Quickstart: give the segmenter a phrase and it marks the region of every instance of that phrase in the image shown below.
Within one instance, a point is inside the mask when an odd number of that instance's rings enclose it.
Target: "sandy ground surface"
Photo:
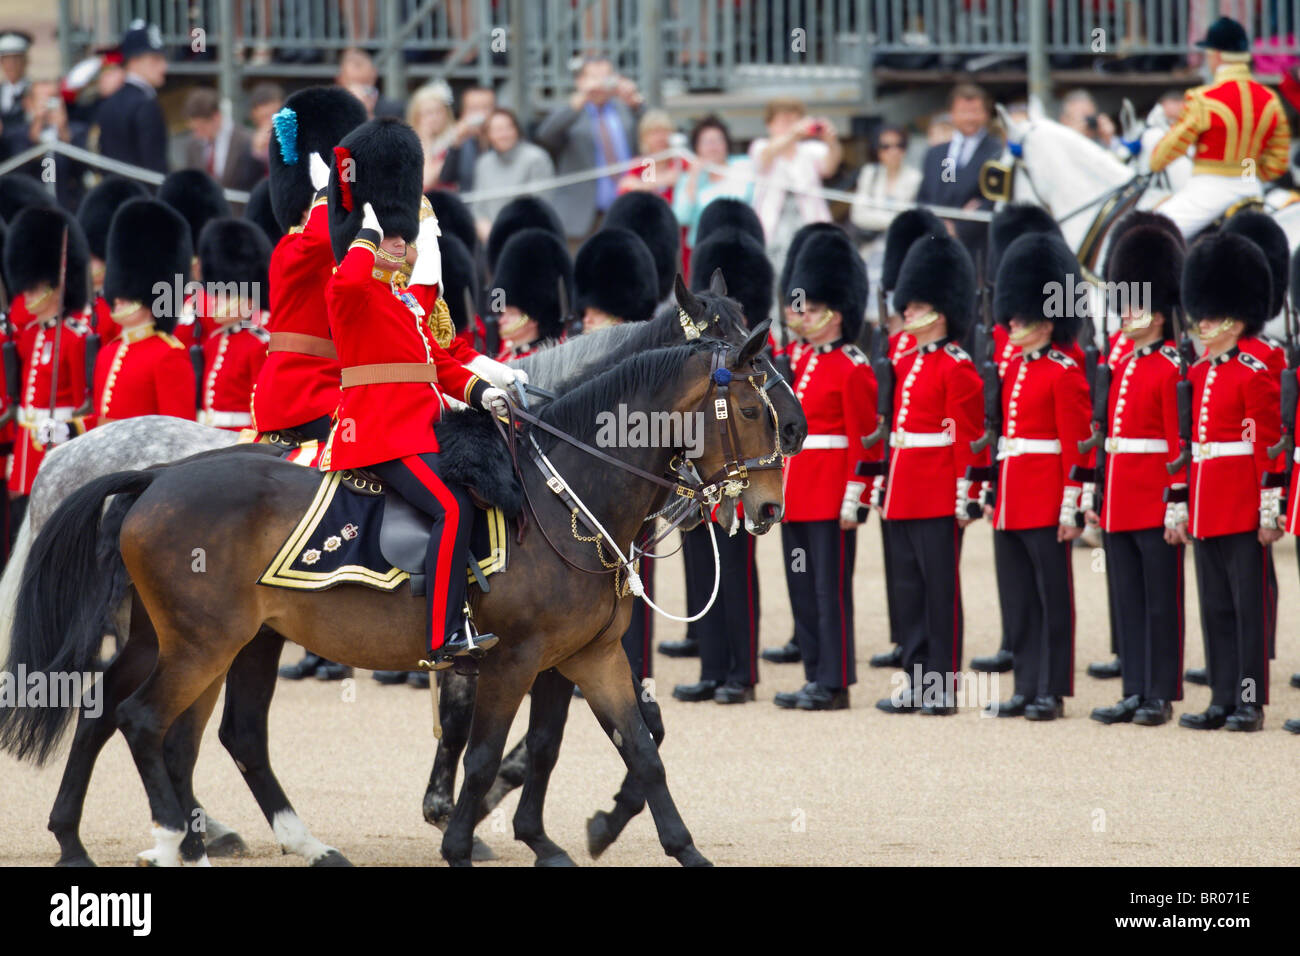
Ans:
[[[860,541],[856,586],[859,677],[849,712],[789,713],[771,705],[772,693],[801,685],[801,668],[763,664],[758,702],[736,707],[679,703],[669,697],[673,683],[696,680],[698,663],[655,657],[668,735],[662,751],[673,795],[702,852],[718,864],[1300,864],[1295,802],[1300,785],[1300,739],[1280,730],[1283,718],[1300,715],[1300,692],[1286,686],[1300,659],[1295,633],[1300,607],[1294,547],[1289,538],[1277,551],[1282,586],[1280,655],[1271,672],[1274,694],[1262,734],[1198,733],[1177,728],[1105,727],[1087,719],[1088,710],[1118,697],[1118,682],[1098,682],[1083,674],[1087,662],[1108,657],[1103,578],[1086,548],[1074,551],[1078,614],[1076,696],[1067,702],[1067,719],[1050,724],[984,719],[971,707],[948,719],[884,715],[871,705],[890,691],[890,673],[867,668],[866,657],[886,646],[879,529],[873,518]],[[433,751],[428,694],[405,687],[381,687],[362,672],[355,683],[355,702],[345,702],[340,684],[281,683],[271,715],[272,755],[279,778],[313,833],[359,864],[438,865],[438,833],[420,818],[421,799]],[[547,805],[547,830],[579,863],[587,863],[584,822],[596,808],[609,808],[623,766],[582,701],[575,702]],[[91,784],[82,836],[99,864],[124,865],[152,843],[143,791],[120,734],[105,749]],[[62,758],[40,771],[0,756],[0,865],[49,865],[58,855],[44,824],[59,783]],[[242,832],[252,852],[242,865],[304,865],[297,857],[284,857],[218,738],[212,721],[197,770],[197,792],[213,815]],[[967,658],[996,649],[999,630],[989,528],[982,522],[968,536],[963,572],[967,617]],[[791,630],[776,534],[760,541],[764,644],[781,643]],[[599,864],[667,865],[649,817],[643,813]],[[508,865],[531,864],[532,855],[510,832],[516,793],[478,831]],[[681,566],[675,558],[661,564],[657,581],[670,609],[682,612]],[[1197,666],[1203,659],[1195,599],[1190,588],[1187,662]],[[1205,707],[1209,690],[1190,686],[1178,711]],[[656,639],[680,637],[682,626],[660,620]]]

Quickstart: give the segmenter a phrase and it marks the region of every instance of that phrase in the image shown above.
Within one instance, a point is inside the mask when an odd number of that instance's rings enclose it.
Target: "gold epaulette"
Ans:
[[[183,343],[170,333],[160,331],[156,333],[158,337],[169,345],[170,347],[178,349],[185,349]]]

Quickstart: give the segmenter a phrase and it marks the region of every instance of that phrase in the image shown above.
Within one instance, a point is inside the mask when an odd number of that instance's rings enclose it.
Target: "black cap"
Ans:
[[[142,20],[134,20],[123,35],[120,48],[123,61],[126,62],[137,56],[149,53],[162,53],[164,49],[161,33],[156,25],[146,23]]]
[[[1205,38],[1196,43],[1197,47],[1232,54],[1249,54],[1249,38],[1243,26],[1237,21],[1228,17],[1219,17],[1208,29]]]

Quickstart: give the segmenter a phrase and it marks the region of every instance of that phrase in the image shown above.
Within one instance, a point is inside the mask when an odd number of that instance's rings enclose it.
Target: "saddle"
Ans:
[[[365,470],[325,472],[313,500],[257,583],[300,590],[322,590],[348,582],[391,592],[409,580],[413,594],[424,594],[424,562],[432,525],[432,519],[397,495],[387,493],[383,481]],[[489,592],[488,577],[507,568],[510,546],[507,519],[521,516],[522,490],[505,447],[489,417],[476,412],[450,413],[435,427],[445,479],[467,486],[475,504],[467,573],[470,585]],[[285,456],[294,461],[294,451]]]

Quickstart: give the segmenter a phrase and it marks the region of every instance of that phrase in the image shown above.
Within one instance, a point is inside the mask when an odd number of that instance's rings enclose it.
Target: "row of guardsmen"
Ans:
[[[1211,686],[1211,705],[1178,721],[1189,729],[1259,730],[1269,698],[1268,664],[1275,647],[1277,587],[1270,546],[1286,532],[1300,532],[1293,447],[1280,439],[1295,434],[1295,365],[1262,328],[1284,308],[1288,283],[1300,286],[1300,260],[1291,262],[1284,233],[1268,215],[1244,211],[1187,248],[1177,228],[1159,213],[1131,212],[1112,231],[1099,298],[1075,298],[1090,283],[1050,216],[1040,208],[1012,203],[991,222],[986,287],[980,290],[970,257],[933,215],[919,208],[899,215],[889,229],[880,296],[890,325],[875,332],[869,357],[856,347],[867,293],[859,256],[833,226],[807,226],[797,239],[779,285],[794,340],[787,355],[809,423],[809,441],[786,468],[785,563],[796,632],[787,646],[762,652],[774,662],[803,661],[807,683],[799,692],[775,695],[778,707],[807,710],[847,708],[854,671],[852,576],[856,529],[872,509],[880,513],[892,651],[872,658],[873,666],[902,667],[907,690],[876,702],[887,713],[953,714],[964,653],[960,565],[964,528],[981,517],[991,521],[1002,630],[999,654],[972,662],[977,669],[1014,672],[1012,696],[989,706],[990,714],[1044,721],[1060,717],[1074,689],[1075,610],[1070,548],[1088,524],[1099,527],[1105,547],[1109,619],[1123,687],[1121,700],[1091,713],[1100,723],[1164,724],[1184,695],[1184,548],[1192,546],[1207,667],[1186,675]],[[1094,321],[1108,295],[1116,305],[1117,331]]]

